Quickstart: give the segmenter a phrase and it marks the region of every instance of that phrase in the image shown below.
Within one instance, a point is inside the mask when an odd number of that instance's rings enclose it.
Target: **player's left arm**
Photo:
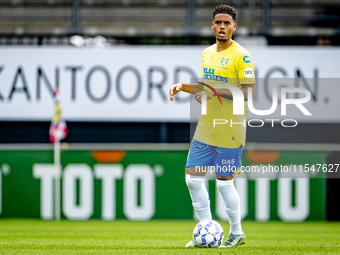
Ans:
[[[247,101],[249,101],[247,100],[251,97],[253,100],[255,96],[255,83],[252,84],[241,84],[242,88],[241,87],[242,92],[244,95],[244,100]],[[248,89],[250,86],[252,89],[252,94],[250,95],[249,96]]]
[[[242,88],[240,88],[244,96],[244,100],[247,101],[250,96],[252,97],[252,99],[254,98],[255,94],[255,84],[241,84]],[[220,96],[228,99],[233,100],[233,96],[230,90],[226,89],[216,89],[216,90],[219,95]],[[251,87],[252,89],[252,94],[253,95],[248,95],[248,88]]]

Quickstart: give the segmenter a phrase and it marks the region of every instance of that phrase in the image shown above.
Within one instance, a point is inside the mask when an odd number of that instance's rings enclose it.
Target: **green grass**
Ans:
[[[247,237],[245,245],[234,249],[202,249],[196,248],[184,249],[184,245],[191,239],[191,234],[195,225],[195,221],[182,221],[176,220],[168,221],[132,222],[120,220],[112,222],[96,221],[77,222],[71,221],[64,221],[58,222],[34,220],[0,219],[0,254],[217,254],[336,254],[340,254],[340,223],[328,222],[286,223],[277,222],[263,223],[249,222],[245,221],[242,225]],[[229,227],[227,223],[221,224],[227,233]]]

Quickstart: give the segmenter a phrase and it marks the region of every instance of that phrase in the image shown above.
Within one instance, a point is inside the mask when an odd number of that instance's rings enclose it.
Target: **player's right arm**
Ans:
[[[169,94],[170,96],[170,101],[173,101],[173,96],[182,91],[193,94],[196,94],[196,99],[197,101],[197,96],[199,96],[203,93],[207,93],[202,91],[203,85],[198,83],[196,84],[192,84],[178,83],[171,86]],[[202,62],[204,61],[204,57],[205,57],[204,53],[207,52],[205,51],[211,47],[209,47],[203,51],[202,58]],[[207,100],[211,97],[207,94],[208,95]],[[203,92],[199,94],[197,94],[199,92]],[[203,67],[202,68],[203,70]],[[202,89],[199,89],[200,88]]]
[[[182,83],[178,83],[173,85],[172,85],[170,89],[169,95],[170,97],[170,101],[173,101],[173,96],[180,92],[181,91],[187,92],[188,93],[195,94],[203,90],[199,89],[199,88],[203,88],[203,85],[201,84],[192,84],[194,85]]]

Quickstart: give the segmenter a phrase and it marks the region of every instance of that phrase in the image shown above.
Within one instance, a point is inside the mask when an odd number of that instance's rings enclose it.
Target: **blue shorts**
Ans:
[[[186,167],[207,166],[214,167],[214,171],[219,175],[224,177],[228,176],[232,176],[236,170],[242,166],[241,160],[243,148],[241,145],[239,148],[225,148],[208,145],[196,140],[192,140],[187,159]]]

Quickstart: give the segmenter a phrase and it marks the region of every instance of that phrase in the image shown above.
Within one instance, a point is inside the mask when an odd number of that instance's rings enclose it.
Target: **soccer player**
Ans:
[[[242,91],[245,101],[250,97],[254,98],[255,82],[252,57],[245,49],[232,39],[232,34],[236,29],[236,23],[237,13],[234,8],[223,4],[216,7],[213,13],[212,28],[216,37],[216,43],[203,51],[202,58],[203,63],[202,72],[204,83],[192,84],[179,83],[171,86],[170,91],[170,100],[173,101],[173,96],[182,91],[195,94],[195,99],[200,103],[204,103],[203,96],[206,97],[207,114],[201,114],[195,132],[189,151],[186,167],[186,182],[192,201],[193,206],[200,220],[207,220],[212,218],[210,208],[210,199],[207,191],[203,183],[205,172],[199,170],[211,166],[215,167],[217,187],[223,199],[230,226],[230,232],[225,241],[221,244],[220,248],[236,247],[245,243],[245,235],[241,227],[240,206],[239,196],[233,182],[234,175],[240,173],[242,152],[245,142],[247,109],[244,101],[244,114],[238,115],[233,115],[233,100],[237,100],[228,88],[216,88],[217,95],[213,92],[216,85],[223,84],[237,87],[236,90]],[[195,240],[191,240],[185,247],[197,247]],[[252,87],[252,94],[248,95],[248,87]],[[218,124],[214,123],[216,119],[223,120]],[[221,105],[217,97],[221,98]]]

